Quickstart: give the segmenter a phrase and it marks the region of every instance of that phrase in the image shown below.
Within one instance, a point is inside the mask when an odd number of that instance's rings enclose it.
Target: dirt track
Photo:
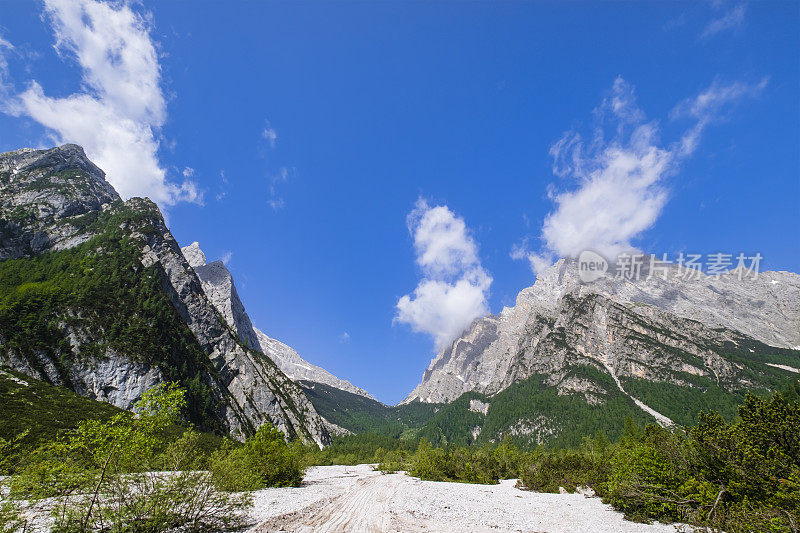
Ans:
[[[628,522],[598,499],[576,494],[545,494],[522,491],[516,488],[512,479],[495,486],[420,481],[402,474],[381,475],[366,464],[353,467],[336,466],[311,468],[302,487],[291,489],[267,489],[256,493],[252,518],[258,523],[250,530],[254,532],[276,532],[280,531],[325,533],[344,532],[484,532],[674,532],[676,527],[661,524],[647,525]]]

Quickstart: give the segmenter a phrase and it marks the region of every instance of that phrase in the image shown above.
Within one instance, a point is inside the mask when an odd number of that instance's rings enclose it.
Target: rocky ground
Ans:
[[[497,485],[484,485],[422,481],[402,474],[381,474],[368,465],[352,466],[323,466],[309,469],[302,488],[265,489],[255,493],[251,517],[255,523],[250,532],[404,532],[585,532],[674,532],[677,528],[672,525],[656,524],[648,525],[630,522],[599,499],[577,494],[547,494],[522,491],[515,487],[516,480],[506,480]]]

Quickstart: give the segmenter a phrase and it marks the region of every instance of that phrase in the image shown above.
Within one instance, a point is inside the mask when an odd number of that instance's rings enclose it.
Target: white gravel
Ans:
[[[401,473],[385,475],[374,471],[371,465],[314,467],[308,470],[303,486],[299,488],[266,489],[256,492],[250,517],[256,525],[249,531],[260,532],[410,532],[595,532],[599,533],[648,532],[676,532],[676,526],[660,524],[648,525],[630,522],[599,499],[576,494],[546,494],[520,490],[515,487],[516,480],[506,480],[497,485],[484,485],[422,481]]]

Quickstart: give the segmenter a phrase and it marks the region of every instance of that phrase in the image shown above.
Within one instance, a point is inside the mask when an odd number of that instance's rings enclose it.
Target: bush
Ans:
[[[734,532],[757,531],[796,531],[800,522],[800,404],[788,402],[778,393],[767,400],[749,394],[739,409],[739,420],[729,423],[717,413],[702,413],[698,425],[687,433],[680,431],[671,432],[654,426],[649,427],[642,438],[623,442],[613,459],[606,500],[630,518],[641,520],[684,521]]]
[[[520,470],[520,485],[527,489],[542,492],[558,493],[562,487],[569,492],[575,492],[578,487],[586,486],[592,488],[596,491],[606,481],[608,472],[607,463],[595,460],[591,457],[580,452],[564,450],[529,454],[524,460]]]
[[[185,403],[184,392],[173,385],[164,385],[147,392],[136,406],[139,415],[119,414],[106,421],[91,420],[82,422],[75,431],[41,446],[28,456],[19,473],[10,478],[11,495],[22,500],[56,496],[59,502],[54,512],[54,531],[74,532],[97,531],[122,531],[154,532],[174,528],[190,531],[233,528],[241,525],[241,512],[250,502],[249,496],[229,495],[215,489],[207,472],[196,471],[202,460],[197,455],[199,434],[189,431],[165,448],[164,443]],[[158,471],[166,467],[173,471]]]
[[[685,512],[700,492],[707,492],[708,486],[691,477],[690,470],[692,450],[684,432],[674,432],[655,426],[648,426],[641,438],[623,440],[611,460],[611,471],[604,495],[605,501],[626,514],[628,518],[643,521],[658,519],[663,521],[690,520],[689,515]]]
[[[519,477],[521,468],[521,463],[523,455],[520,451],[514,444],[510,436],[506,436],[502,442],[494,451],[494,453],[497,464],[499,478],[503,479],[507,479]]]
[[[417,450],[413,455],[406,458],[405,467],[410,475],[426,480],[437,481],[448,481],[487,484],[496,484],[501,477],[507,477],[508,472],[507,465],[516,461],[511,458],[516,449],[509,443],[499,452],[487,446],[479,447],[458,447],[446,449],[432,447],[426,439],[421,439]],[[382,470],[397,470],[402,469],[399,463],[379,466]]]
[[[451,479],[448,475],[449,469],[448,458],[446,452],[440,448],[434,448],[424,437],[420,442],[417,450],[410,462],[409,474],[424,480],[439,481],[447,481]]]
[[[403,439],[398,433],[392,436],[368,433],[335,436],[331,445],[321,449],[315,446],[305,446],[301,448],[297,444],[299,453],[302,457],[302,463],[304,467],[324,465],[352,465],[370,463],[383,463],[385,455],[392,451],[402,452],[403,457],[417,448],[416,441]]]
[[[376,460],[378,463],[377,469],[384,473],[393,473],[407,469],[409,458],[409,453],[405,450],[401,449],[385,451],[385,452],[381,449],[376,454]]]
[[[241,445],[230,444],[212,454],[210,467],[213,483],[218,489],[226,491],[247,491],[270,487],[300,486],[303,478],[303,471],[298,453],[287,444],[282,433],[270,424],[264,424],[257,430],[256,434]]]

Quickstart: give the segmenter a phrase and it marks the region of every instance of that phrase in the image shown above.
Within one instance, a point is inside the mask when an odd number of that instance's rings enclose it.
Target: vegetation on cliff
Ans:
[[[47,364],[53,364],[58,384],[71,386],[70,369],[73,361],[105,357],[109,352],[158,367],[166,380],[178,382],[187,392],[186,416],[204,429],[222,431],[214,411],[214,399],[205,377],[213,372],[209,360],[163,289],[163,279],[158,264],[145,268],[140,261],[141,243],[134,235],[153,231],[150,218],[156,214],[133,208],[119,202],[111,209],[100,213],[90,212],[69,223],[87,225],[86,232],[96,235],[86,242],[66,250],[46,252],[36,256],[2,261],[0,268],[0,349],[9,357],[21,358],[42,377],[48,377]]]

